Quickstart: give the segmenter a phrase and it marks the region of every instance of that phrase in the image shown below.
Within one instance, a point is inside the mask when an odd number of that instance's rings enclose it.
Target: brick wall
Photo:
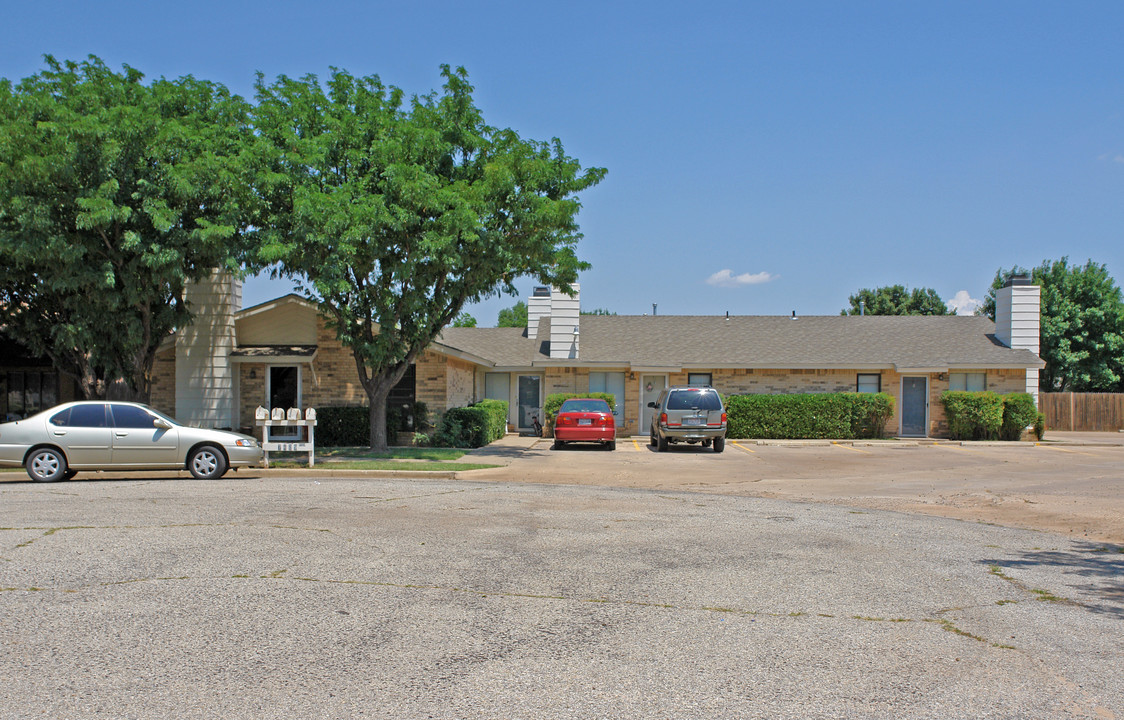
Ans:
[[[157,354],[153,367],[151,382],[150,405],[156,409],[172,417],[176,417],[176,351],[172,348]]]

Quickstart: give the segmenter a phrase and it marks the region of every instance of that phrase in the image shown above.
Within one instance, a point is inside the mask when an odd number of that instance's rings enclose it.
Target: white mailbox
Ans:
[[[260,406],[255,412],[255,419],[258,426],[263,427],[263,435],[264,467],[269,468],[269,452],[308,452],[309,467],[314,466],[314,430],[316,423],[316,411],[310,407],[303,415],[299,408],[291,408],[287,410],[275,407],[271,412]],[[286,427],[307,428],[307,441],[290,442],[292,441],[274,442],[268,440],[270,427]]]

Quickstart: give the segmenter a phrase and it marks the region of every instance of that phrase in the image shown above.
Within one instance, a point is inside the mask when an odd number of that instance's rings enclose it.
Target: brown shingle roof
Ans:
[[[828,368],[895,367],[900,368],[1043,367],[1042,361],[1030,351],[1007,348],[994,339],[994,323],[980,316],[808,316],[795,319],[783,316],[581,316],[578,361],[551,361],[545,340],[549,338],[549,322],[540,321],[539,340],[530,340],[522,328],[447,328],[439,342],[486,359],[498,366],[527,366],[546,363],[616,365],[636,367],[693,367]]]

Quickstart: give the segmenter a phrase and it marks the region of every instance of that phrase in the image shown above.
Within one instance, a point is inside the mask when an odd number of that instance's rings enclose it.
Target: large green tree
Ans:
[[[522,301],[518,301],[510,308],[501,309],[498,314],[497,323],[497,327],[509,327],[526,328],[528,323],[528,309],[526,303]]]
[[[266,206],[258,223],[264,262],[278,262],[320,306],[342,343],[352,349],[362,385],[370,401],[370,445],[386,448],[385,403],[388,394],[410,365],[467,304],[501,292],[515,294],[514,279],[524,276],[567,289],[586,265],[574,251],[580,236],[576,219],[580,205],[575,194],[598,183],[606,172],[600,168],[582,169],[556,139],[548,143],[522,139],[515,131],[487,126],[474,100],[465,70],[442,67],[443,90],[406,101],[401,89],[385,86],[377,76],[358,77],[334,68],[325,85],[312,75],[297,80],[282,76],[269,85],[259,74],[254,126],[259,134],[257,190]]]
[[[1029,275],[1033,283],[1041,287],[1040,355],[1047,365],[1040,373],[1040,390],[1047,391],[1101,392],[1124,392],[1124,302],[1119,288],[1105,266],[1089,260],[1084,266],[1070,265],[1067,256],[1055,261],[1047,260],[1032,270],[1019,267],[998,270],[988,294],[978,312],[995,320],[995,294],[1013,274]]]
[[[144,83],[142,73],[130,66],[117,73],[93,55],[86,62],[60,62],[47,55],[43,71],[16,84],[0,80],[0,300],[0,320],[8,336],[35,353],[49,357],[60,371],[76,376],[86,397],[102,397],[112,382],[122,378],[137,399],[147,399],[156,350],[172,330],[190,323],[192,313],[183,300],[185,283],[220,267],[237,271],[247,185],[239,172],[239,157],[251,135],[247,104],[220,85],[188,77]]]
[[[840,315],[858,315],[862,312],[871,315],[948,315],[953,313],[935,290],[928,288],[916,288],[911,291],[902,284],[871,289],[861,289],[849,298],[850,307],[841,311]],[[865,303],[865,308],[861,309],[860,303]]]

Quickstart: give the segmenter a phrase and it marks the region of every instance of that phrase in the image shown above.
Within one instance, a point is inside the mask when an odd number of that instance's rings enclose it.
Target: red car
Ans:
[[[575,398],[564,401],[555,419],[554,427],[555,449],[560,448],[569,442],[598,442],[609,450],[615,450],[615,420],[609,405],[605,400],[593,398]]]

